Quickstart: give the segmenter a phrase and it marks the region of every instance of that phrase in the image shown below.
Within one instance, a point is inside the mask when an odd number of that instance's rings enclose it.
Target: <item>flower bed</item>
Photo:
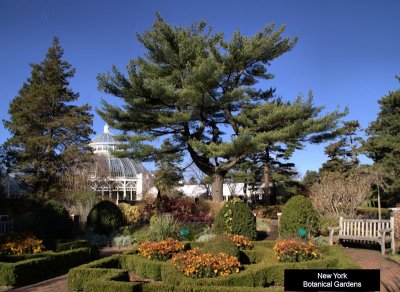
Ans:
[[[138,249],[138,254],[149,259],[155,260],[159,260],[164,261],[170,259],[174,253],[180,252],[184,250],[184,246],[177,241],[171,238],[158,242],[154,242],[146,241],[141,244]]]
[[[252,249],[253,247],[253,245],[249,238],[245,236],[239,235],[235,235],[227,234],[226,236],[230,238],[237,246],[240,250],[245,249]]]
[[[300,242],[292,240],[284,240],[277,243],[274,247],[275,255],[277,259],[281,262],[298,262],[312,260],[320,258],[322,256],[321,254],[312,242],[307,243],[303,242]]]
[[[0,237],[0,255],[13,255],[32,254],[39,253],[43,251],[44,247],[41,240],[37,239],[34,235],[30,234],[18,233],[13,233],[8,235]]]
[[[193,249],[185,252],[179,253],[174,255],[172,259],[174,266],[186,276],[189,277],[196,278],[211,277],[226,276],[233,273],[239,273],[241,265],[237,258],[223,253],[216,255],[212,255],[207,253],[203,254],[197,249]]]

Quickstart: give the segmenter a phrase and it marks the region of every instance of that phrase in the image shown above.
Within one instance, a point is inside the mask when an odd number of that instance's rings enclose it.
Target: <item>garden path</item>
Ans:
[[[67,281],[67,274],[54,278],[28,286],[16,288],[11,290],[14,292],[55,292],[53,291],[60,292],[68,292]],[[107,247],[100,250],[100,257],[107,257],[114,254],[122,253],[130,249],[127,248],[120,248],[122,249],[114,248]]]
[[[278,220],[276,219],[271,219],[270,222],[270,232],[269,232],[267,237],[266,240],[270,240],[272,241],[277,240],[278,236],[279,238],[278,229]]]
[[[344,248],[345,252],[364,269],[380,269],[381,280],[380,291],[396,292],[400,290],[400,265],[386,257],[381,255],[380,251],[372,250],[349,248]]]

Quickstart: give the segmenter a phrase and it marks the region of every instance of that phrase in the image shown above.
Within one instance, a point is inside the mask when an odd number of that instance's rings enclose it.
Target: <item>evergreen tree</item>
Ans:
[[[155,173],[155,184],[161,194],[173,194],[176,187],[180,185],[184,178],[183,174],[183,170],[179,166],[183,161],[183,153],[176,153],[172,144],[170,140],[166,139],[161,146],[158,154],[158,158],[156,162],[157,169]]]
[[[78,99],[79,94],[73,92],[69,85],[69,79],[74,76],[75,70],[67,61],[62,60],[63,50],[60,46],[58,39],[54,38],[52,45],[49,49],[44,60],[40,64],[31,64],[32,70],[31,75],[23,85],[18,94],[11,103],[9,108],[10,120],[4,122],[5,127],[11,132],[12,136],[4,143],[10,152],[16,159],[15,170],[33,189],[38,195],[50,196],[56,194],[60,176],[78,158],[89,156],[91,152],[88,146],[90,141],[89,136],[93,132],[91,127],[93,115],[89,113],[90,105],[76,106],[71,103]]]
[[[353,170],[357,166],[359,165],[358,153],[359,153],[362,140],[361,138],[357,136],[357,132],[361,129],[358,121],[355,120],[353,121],[344,122],[342,127],[336,131],[340,138],[339,140],[328,145],[325,149],[325,153],[329,158],[329,160],[323,164],[320,170],[322,172],[328,171],[333,172],[337,171],[343,173],[348,173]]]
[[[222,190],[224,178],[231,169],[247,157],[278,142],[289,142],[298,147],[297,141],[303,139],[312,132],[322,132],[334,127],[341,114],[336,112],[320,119],[324,124],[314,121],[320,109],[313,106],[311,100],[304,101],[299,98],[294,104],[270,103],[274,93],[272,89],[262,90],[255,87],[257,82],[274,78],[267,69],[271,61],[291,50],[296,43],[296,39],[282,38],[284,25],[276,30],[273,25],[269,25],[252,37],[243,36],[240,32],[235,32],[231,41],[226,41],[221,33],[213,35],[204,22],[196,23],[187,28],[172,26],[167,23],[158,15],[152,29],[137,36],[147,51],[145,58],[140,57],[131,61],[128,67],[128,78],[114,66],[111,73],[98,75],[99,88],[107,93],[121,98],[124,102],[124,107],[114,106],[104,101],[99,113],[112,127],[127,131],[132,131],[141,136],[131,139],[131,154],[150,159],[159,151],[151,142],[160,137],[172,137],[175,152],[187,152],[198,168],[212,178],[212,198],[220,202],[223,198]],[[291,112],[298,117],[286,116]],[[231,135],[229,140],[226,134]]]
[[[399,201],[398,194],[400,190],[400,89],[393,92],[389,92],[386,96],[382,97],[378,102],[380,105],[380,111],[376,120],[370,123],[370,124],[366,131],[369,137],[364,146],[367,156],[371,158],[379,168],[383,170],[390,178],[386,178],[388,186],[387,190],[393,201]]]
[[[6,178],[10,172],[11,166],[13,165],[14,161],[13,157],[10,154],[4,147],[2,144],[0,147],[0,197],[4,196],[5,194],[4,184]]]
[[[303,178],[302,183],[305,187],[305,188],[309,189],[313,184],[319,181],[320,177],[319,173],[316,171],[307,170]]]
[[[279,98],[263,104],[253,104],[243,111],[243,115],[238,116],[241,122],[257,136],[261,138],[258,145],[260,150],[252,157],[256,162],[262,165],[263,186],[265,195],[270,204],[276,204],[277,200],[276,196],[276,192],[272,192],[271,187],[279,187],[275,184],[274,177],[278,179],[299,187],[292,178],[297,174],[294,169],[294,165],[287,161],[296,149],[302,149],[305,142],[314,143],[319,143],[338,136],[336,125],[339,119],[347,113],[345,112],[341,113],[336,111],[322,117],[318,117],[323,108],[314,106],[312,94],[310,91],[308,98],[304,100],[299,96],[294,102],[284,102]],[[281,183],[281,188],[285,185]],[[295,189],[291,189],[295,193]]]

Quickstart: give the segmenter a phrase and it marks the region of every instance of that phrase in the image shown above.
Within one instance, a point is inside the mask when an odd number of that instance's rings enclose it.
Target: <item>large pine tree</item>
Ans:
[[[69,80],[74,76],[75,70],[67,61],[62,60],[63,51],[57,38],[54,38],[52,45],[49,49],[44,60],[38,64],[31,64],[32,69],[31,75],[23,85],[18,94],[11,103],[9,109],[10,120],[3,121],[6,128],[11,132],[12,136],[6,141],[5,145],[16,159],[15,170],[32,188],[37,195],[51,196],[58,193],[57,187],[59,183],[59,178],[71,164],[77,163],[92,153],[88,147],[89,136],[92,132],[92,116],[89,105],[78,106],[71,103],[78,99],[79,94],[74,92],[69,87]]]
[[[98,75],[99,88],[105,92],[121,98],[124,102],[124,107],[114,106],[104,101],[100,115],[114,127],[128,132],[132,131],[140,136],[132,139],[131,150],[137,155],[150,157],[159,150],[151,143],[160,137],[172,138],[176,153],[187,151],[198,168],[212,178],[212,199],[222,200],[222,189],[224,177],[231,169],[245,158],[277,142],[287,142],[297,146],[297,141],[303,139],[313,131],[322,132],[334,127],[340,114],[336,112],[323,119],[325,125],[313,123],[320,109],[313,106],[310,100],[305,101],[299,100],[292,104],[270,105],[274,94],[273,89],[260,90],[254,86],[261,80],[268,80],[274,78],[267,69],[271,61],[291,50],[296,43],[296,39],[282,38],[284,26],[275,30],[274,25],[269,25],[252,37],[246,37],[236,31],[230,41],[225,40],[223,34],[212,35],[204,22],[196,23],[187,28],[172,26],[158,15],[152,29],[137,36],[147,51],[146,55],[131,61],[128,67],[128,78],[114,66],[112,73]],[[268,120],[258,124],[257,120],[263,118],[264,113],[268,113]],[[285,115],[291,109],[297,117],[289,118]],[[259,106],[263,109],[257,113]],[[278,130],[280,124],[285,125]]]
[[[370,123],[370,124],[366,131],[369,137],[364,146],[367,154],[375,163],[377,167],[378,167],[384,171],[390,179],[388,179],[388,192],[391,194],[394,201],[400,201],[398,194],[400,190],[400,89],[389,93],[378,101],[380,105],[380,111],[376,120]]]

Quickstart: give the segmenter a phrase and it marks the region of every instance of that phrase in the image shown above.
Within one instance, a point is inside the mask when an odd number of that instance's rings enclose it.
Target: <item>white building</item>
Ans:
[[[247,188],[244,183],[223,183],[223,194],[224,200],[228,201],[233,198],[237,198],[244,199],[248,201],[254,201],[262,199],[263,192],[261,188],[256,190],[252,190],[247,184]],[[195,198],[208,196],[206,195],[211,192],[211,185],[206,186],[202,185],[184,185],[176,189],[184,194],[184,195]]]
[[[111,154],[112,151],[117,150],[118,145],[122,143],[116,139],[115,135],[110,132],[107,123],[104,127],[104,132],[94,137],[89,145],[92,147],[95,155],[95,161],[94,166],[90,173],[90,178],[93,189],[102,194],[102,196],[107,195],[117,200],[117,204],[120,199],[135,201],[141,200],[144,193],[149,189],[150,174],[146,168],[140,163],[129,158],[123,158],[117,157]]]

